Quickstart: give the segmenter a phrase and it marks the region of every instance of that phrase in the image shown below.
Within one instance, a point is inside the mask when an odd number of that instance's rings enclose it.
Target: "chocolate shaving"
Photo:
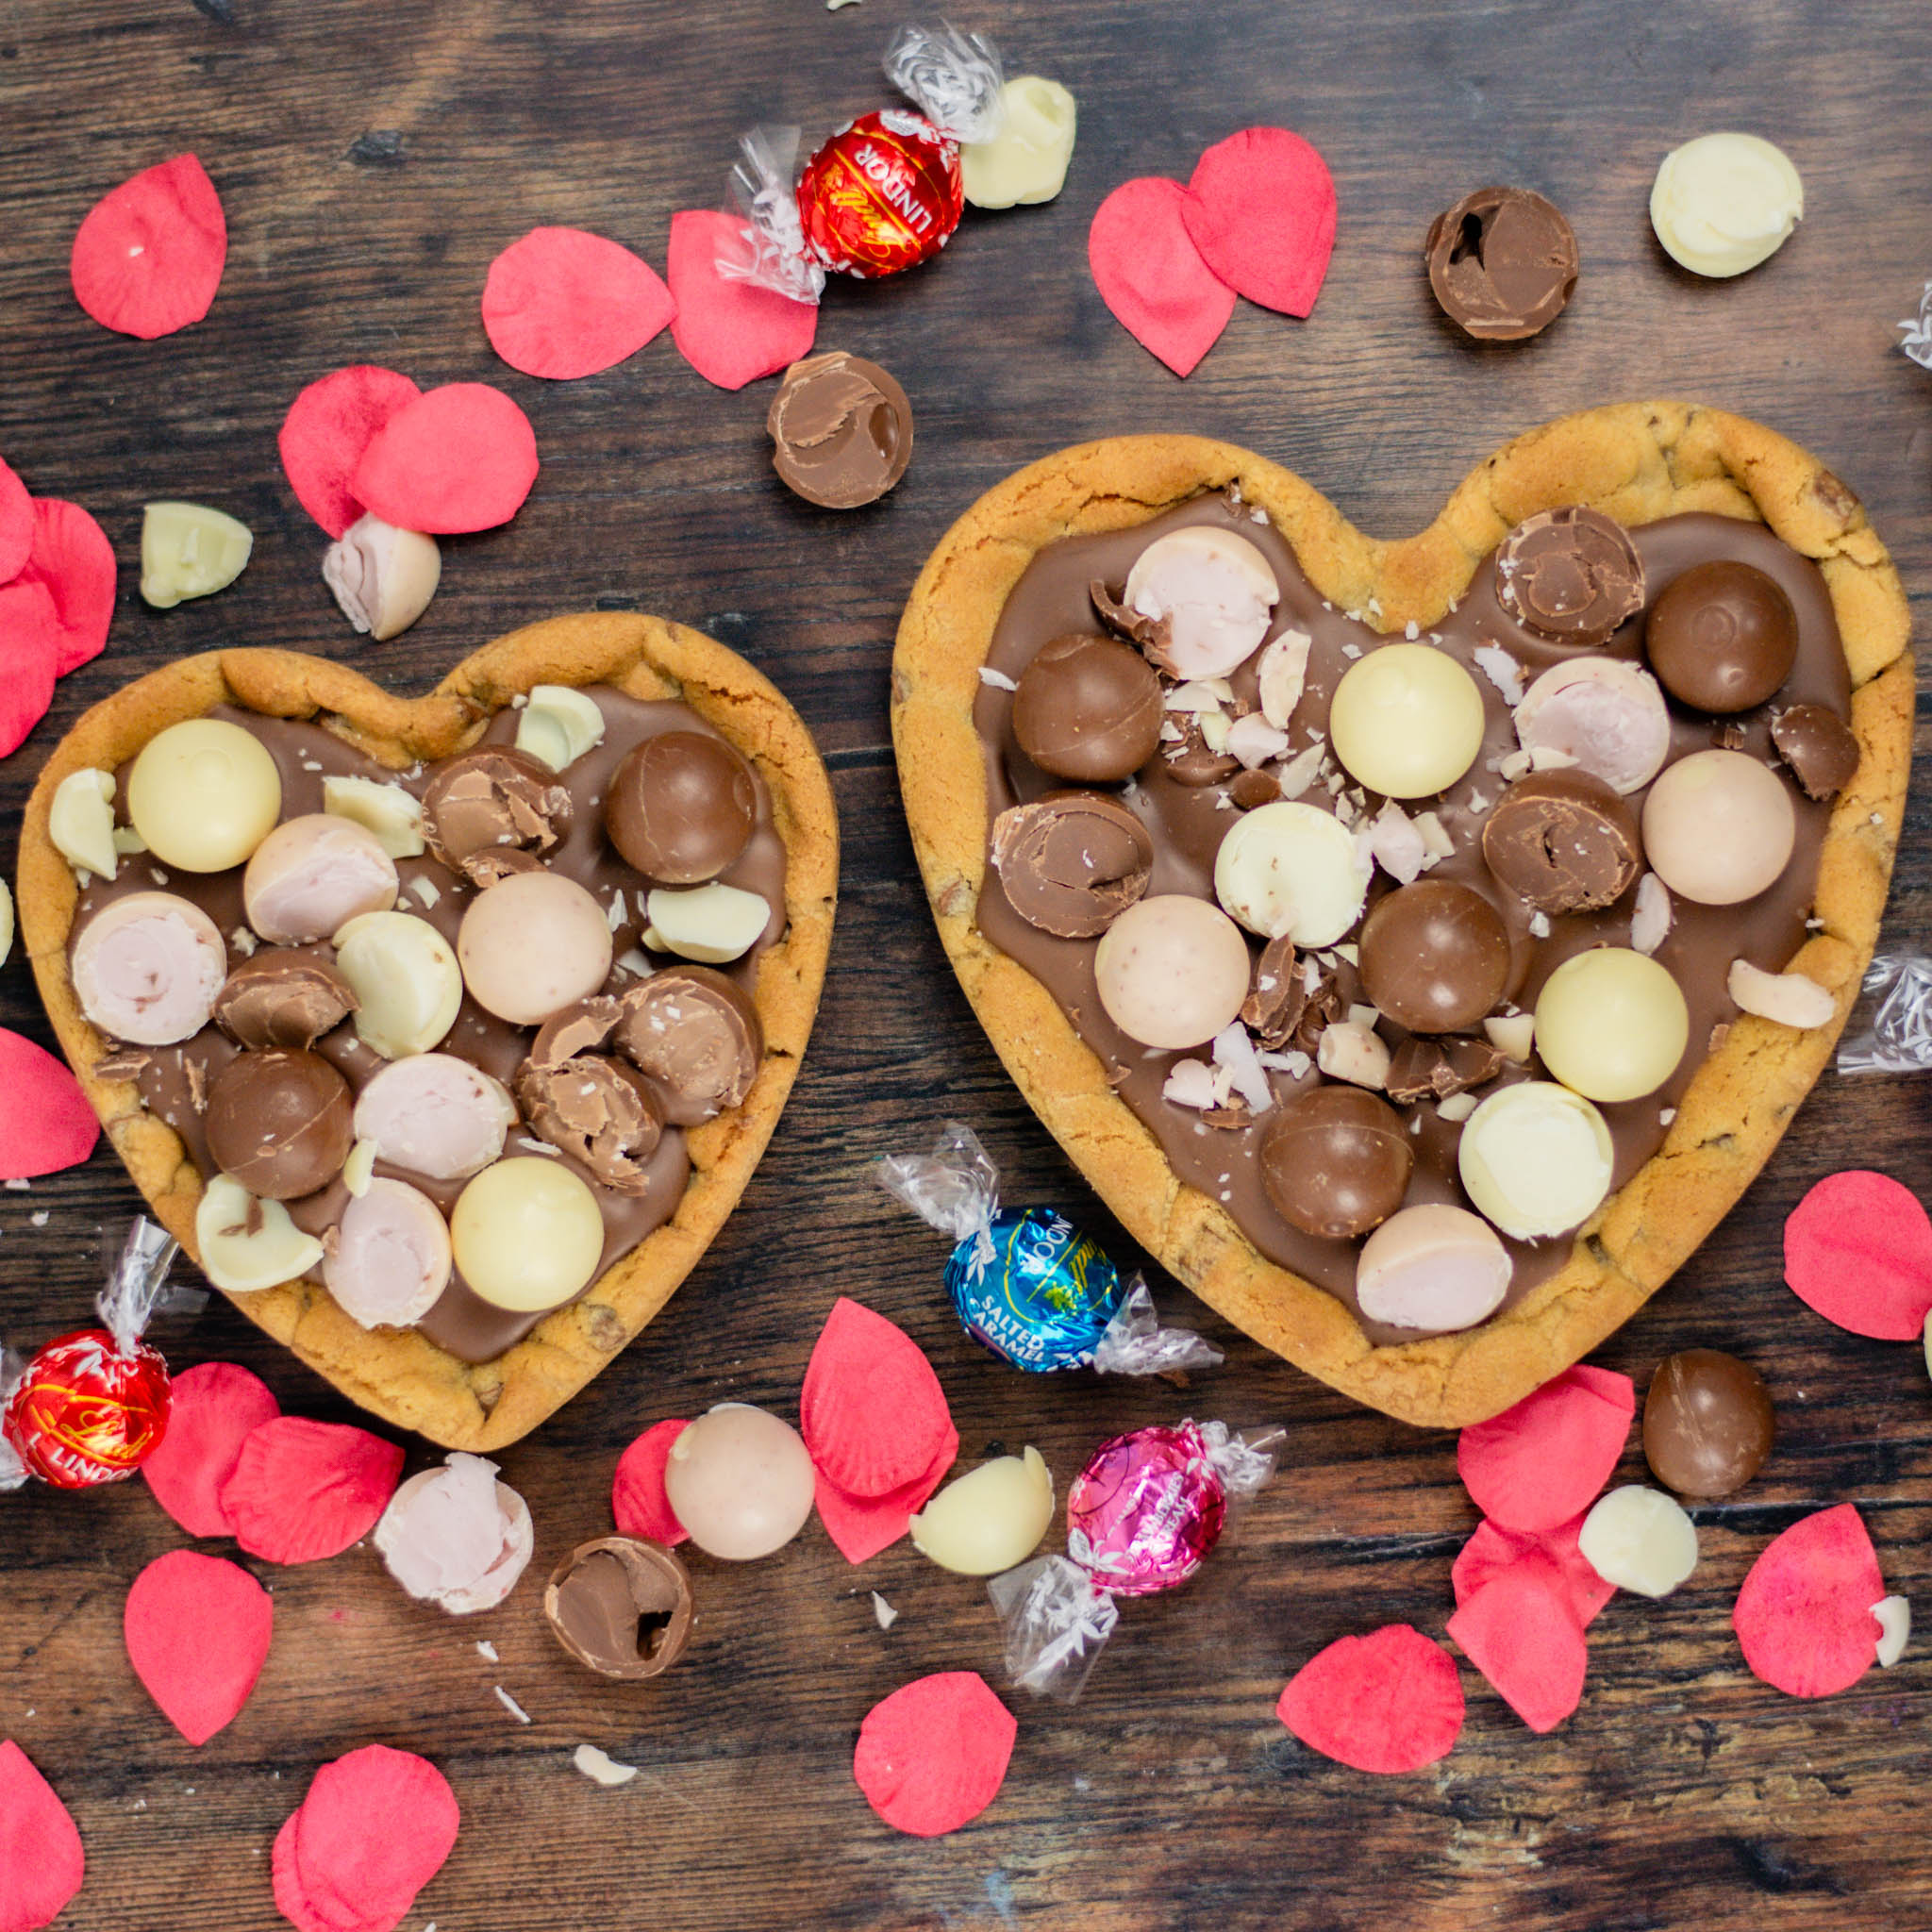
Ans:
[[[1096,578],[1090,583],[1090,597],[1097,613],[1109,627],[1141,647],[1153,663],[1163,666],[1171,649],[1172,636],[1172,617],[1147,618],[1114,599],[1103,580]]]
[[[1231,755],[1213,751],[1207,743],[1197,715],[1190,715],[1181,741],[1163,749],[1170,777],[1177,784],[1196,790],[1224,781],[1241,769],[1239,759]]]
[[[1389,1098],[1405,1106],[1432,1098],[1440,1101],[1486,1084],[1502,1071],[1507,1058],[1490,1041],[1470,1037],[1409,1037],[1394,1050],[1384,1085]]]
[[[153,1057],[148,1051],[136,1047],[123,1045],[95,1061],[92,1071],[93,1078],[103,1081],[133,1081],[150,1063]]]
[[[1238,1015],[1265,1048],[1278,1051],[1299,1027],[1307,996],[1291,941],[1284,936],[1267,941],[1256,964],[1249,992]]]

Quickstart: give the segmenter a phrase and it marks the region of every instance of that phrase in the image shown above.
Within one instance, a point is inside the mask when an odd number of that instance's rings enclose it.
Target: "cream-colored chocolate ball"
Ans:
[[[373,831],[350,819],[321,812],[290,819],[272,829],[249,859],[243,880],[244,912],[252,929],[272,943],[303,945],[325,940],[360,915],[392,908],[398,896],[397,867]]]
[[[164,729],[141,751],[129,774],[126,803],[132,824],[159,863],[200,874],[221,872],[244,863],[277,823],[282,802],[281,779],[274,759],[259,741],[242,726],[226,721],[204,718],[186,721]]]
[[[1689,1041],[1689,1008],[1674,975],[1655,959],[1624,947],[1601,947],[1574,956],[1550,974],[1535,1008],[1535,1043],[1547,1070],[1565,1086],[1595,1102],[1631,1101],[1654,1091],[1677,1069]]]
[[[494,1307],[523,1312],[551,1309],[572,1299],[595,1277],[604,1244],[604,1220],[589,1186],[558,1158],[525,1156],[502,1159],[484,1169],[462,1190],[450,1223],[455,1264],[473,1291]]]
[[[1545,1239],[1569,1232],[1589,1218],[1607,1196],[1613,1174],[1614,1149],[1607,1123],[1591,1101],[1554,1082],[1531,1081],[1502,1088],[1480,1104],[1465,1124],[1458,1143],[1458,1175],[1475,1209],[1504,1233],[1522,1240]]]
[[[1651,788],[1642,809],[1642,841],[1649,863],[1667,887],[1683,897],[1707,905],[1735,905],[1763,892],[1779,877],[1793,853],[1796,825],[1792,800],[1785,782],[1763,763],[1741,752],[1715,749],[1695,753],[1666,768]]]
[[[751,1560],[774,1553],[796,1536],[811,1513],[815,1492],[814,1467],[799,1432],[769,1411],[744,1404],[724,1404],[691,1423],[673,1441],[665,1468],[665,1494],[675,1515],[699,1548],[726,1561]]]
[[[1483,698],[1470,672],[1443,651],[1421,642],[1393,642],[1375,648],[1353,663],[1336,687],[1330,707],[1331,748],[1350,775],[1368,790],[1401,800],[1441,793],[1471,769],[1481,748],[1486,723]]]
[[[605,912],[589,890],[559,873],[535,871],[514,874],[480,893],[466,912],[458,932],[457,952],[470,994],[487,1010],[515,1024],[539,1025],[565,1008],[597,991],[610,974],[614,939]]]
[[[1118,917],[1100,940],[1094,964],[1102,1008],[1121,1030],[1144,1045],[1176,1051],[1204,1044],[1234,1021],[1250,987],[1249,950],[1239,926],[1217,905],[1187,895],[1167,894],[1141,900]]]

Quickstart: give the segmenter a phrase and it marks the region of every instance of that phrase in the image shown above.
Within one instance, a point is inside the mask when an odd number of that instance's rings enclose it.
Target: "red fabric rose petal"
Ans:
[[[233,1535],[235,1527],[222,1503],[221,1491],[235,1468],[244,1442],[253,1430],[281,1414],[276,1399],[261,1380],[239,1364],[212,1360],[192,1366],[172,1376],[169,1422],[161,1441],[141,1465],[142,1474],[160,1507],[191,1536],[207,1537]]]
[[[1887,1593],[1874,1550],[1855,1506],[1844,1504],[1809,1515],[1784,1531],[1761,1553],[1745,1578],[1734,1608],[1733,1624],[1749,1668],[1761,1680],[1795,1697],[1818,1698],[1849,1689],[1874,1664],[1878,1628],[1871,1610]]]
[[[99,200],[81,223],[71,250],[71,280],[75,297],[89,315],[108,328],[142,339],[163,337],[201,320],[209,309],[223,275],[227,241],[225,212],[213,184],[196,156],[185,153],[133,176]]]
[[[683,1420],[668,1420],[653,1425],[634,1440],[619,1460],[613,1480],[612,1512],[619,1534],[674,1546],[689,1536],[671,1507],[666,1491],[665,1472],[672,1445],[689,1423]]]
[[[371,1531],[393,1494],[403,1461],[402,1448],[357,1427],[281,1415],[255,1428],[244,1441],[234,1470],[221,1489],[220,1502],[242,1548],[264,1560],[291,1564],[327,1558],[346,1549]]]
[[[0,1028],[0,1092],[6,1103],[0,1109],[0,1179],[31,1178],[70,1168],[89,1158],[100,1136],[99,1119],[66,1064],[20,1035]]]
[[[838,1298],[814,1346],[800,1393],[800,1431],[818,1469],[838,1488],[858,1498],[881,1498],[915,1480],[927,1469],[952,1426],[947,1401],[928,1359],[910,1337],[889,1320],[851,1299]]]
[[[877,1703],[863,1720],[854,1756],[854,1778],[874,1811],[887,1824],[908,1835],[929,1838],[958,1830],[984,1811],[997,1794],[1008,1766],[1017,1734],[1016,1720],[977,1673],[954,1671],[916,1679]]]
[[[305,387],[291,406],[278,433],[278,448],[285,473],[300,504],[332,539],[340,539],[363,512],[363,506],[351,492],[351,480],[369,442],[397,410],[423,393],[409,377],[377,365],[353,365],[334,372]]]
[[[1187,192],[1176,183],[1158,176],[1125,181],[1105,199],[1093,216],[1087,242],[1091,274],[1107,307],[1128,332],[1178,376],[1186,377],[1219,339],[1233,311],[1237,293],[1212,272],[1191,239],[1180,216]]]
[[[1557,1564],[1545,1554],[1532,1551],[1507,1565],[1458,1607],[1446,1625],[1448,1635],[1533,1732],[1547,1732],[1572,1714],[1580,1701],[1587,1667],[1587,1648],[1568,1585]]]
[[[341,1927],[322,1916],[303,1888],[296,1861],[296,1839],[300,1808],[286,1819],[273,1844],[271,1871],[274,1900],[278,1912],[301,1932],[343,1932]]]
[[[0,1932],[35,1932],[52,1923],[79,1891],[85,1874],[85,1853],[72,1816],[42,1774],[13,1740],[0,1740]]]
[[[1785,1223],[1785,1281],[1814,1312],[1853,1334],[1882,1340],[1916,1340],[1932,1309],[1932,1220],[1917,1197],[1896,1180],[1876,1172],[1856,1170],[1831,1174],[1810,1189]]]
[[[1583,1557],[1577,1541],[1587,1511],[1557,1528],[1542,1532],[1511,1531],[1485,1519],[1460,1551],[1452,1568],[1452,1586],[1458,1607],[1498,1574],[1525,1554],[1539,1551],[1554,1562],[1564,1577],[1580,1626],[1587,1628],[1616,1593],[1616,1586],[1605,1580]]]
[[[1574,1365],[1492,1420],[1464,1428],[1458,1439],[1457,1466],[1462,1480],[1482,1513],[1503,1527],[1533,1531],[1553,1529],[1584,1511],[1607,1484],[1625,1446],[1635,1410],[1635,1389],[1630,1377],[1586,1364]]]
[[[950,1424],[926,1471],[905,1487],[883,1497],[870,1499],[852,1496],[830,1482],[822,1470],[816,1473],[815,1491],[817,1511],[829,1538],[850,1563],[857,1565],[870,1559],[908,1532],[911,1516],[919,1512],[958,1457],[958,1437]]]
[[[1280,1721],[1303,1744],[1358,1771],[1378,1774],[1409,1773],[1440,1760],[1453,1748],[1464,1719],[1465,1701],[1457,1664],[1442,1647],[1407,1624],[1389,1624],[1365,1637],[1344,1637],[1326,1646],[1290,1679],[1275,1707]]]
[[[1301,136],[1282,128],[1251,127],[1206,149],[1194,169],[1180,213],[1188,233],[1209,269],[1237,292],[1267,308],[1301,318],[1309,314],[1324,278],[1336,233],[1337,203],[1332,175],[1319,152]]]
[[[721,275],[715,266],[721,248],[729,248],[740,225],[735,218],[716,210],[682,210],[672,216],[666,276],[676,311],[670,325],[679,353],[701,376],[718,387],[734,391],[807,356],[812,348],[818,316],[817,305],[795,301],[777,292]]]
[[[52,600],[56,621],[54,673],[60,677],[99,655],[108,641],[115,601],[116,565],[111,544],[97,521],[82,507],[60,499],[39,498],[32,501],[33,529],[29,558],[15,580],[17,584],[41,583]]]
[[[228,1561],[192,1551],[176,1549],[146,1565],[130,1590],[124,1611],[124,1638],[132,1668],[161,1711],[192,1745],[201,1745],[234,1720],[251,1693],[269,1654],[274,1608],[268,1592],[245,1571]]]
[[[31,546],[34,527],[32,500],[23,481],[4,461],[0,461],[0,585],[12,581],[25,566]]]
[[[11,754],[28,736],[51,706],[56,679],[59,623],[53,598],[44,584],[18,577],[0,588],[0,758]]]
[[[535,433],[521,408],[503,391],[484,383],[457,383],[427,391],[399,408],[377,430],[362,453],[350,486],[355,499],[395,526],[436,534],[469,533],[498,526],[512,518],[529,494],[540,469]]]
[[[530,375],[553,379],[575,379],[608,369],[636,353],[672,322],[677,308],[666,284],[643,259],[613,241],[573,226],[538,226],[497,256],[489,271],[480,305],[484,327],[497,355],[513,368]]]
[[[407,1915],[416,1897],[445,1862],[456,1841],[460,1821],[459,1806],[446,1779],[435,1766],[419,1755],[371,1744],[320,1767],[294,1819],[292,1859],[294,1886],[322,1923],[341,1928],[366,1927],[368,1932],[388,1932]]]

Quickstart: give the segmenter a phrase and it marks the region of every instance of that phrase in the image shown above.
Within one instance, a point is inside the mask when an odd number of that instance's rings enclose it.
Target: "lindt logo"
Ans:
[[[854,161],[880,191],[884,199],[913,227],[922,231],[930,226],[931,215],[919,203],[905,181],[896,157],[882,154],[870,143],[862,142],[855,151]]]

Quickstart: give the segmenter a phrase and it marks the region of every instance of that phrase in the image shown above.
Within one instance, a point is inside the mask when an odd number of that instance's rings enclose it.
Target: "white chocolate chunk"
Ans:
[[[115,840],[111,804],[116,787],[111,774],[95,768],[83,768],[69,774],[56,790],[49,810],[48,834],[56,848],[73,868],[110,881],[116,876],[119,854]]]
[[[1740,958],[1733,961],[1727,976],[1727,990],[1734,1002],[1744,1011],[1801,1031],[1826,1024],[1837,1013],[1834,995],[1807,976],[1797,973],[1769,974]]]
[[[1260,706],[1267,724],[1286,732],[1303,694],[1312,641],[1311,633],[1290,628],[1267,645],[1257,661],[1257,670]]]
[[[1423,871],[1429,854],[1422,831],[1394,800],[1389,798],[1368,830],[1368,850],[1377,863],[1401,885],[1412,883]]]
[[[1335,815],[1307,803],[1285,800],[1265,805],[1242,816],[1229,829],[1217,852],[1213,884],[1222,906],[1239,924],[1265,938],[1290,937],[1301,948],[1325,946],[1341,938],[1360,914],[1371,874],[1352,834]]]
[[[456,1019],[463,992],[462,974],[455,953],[434,926],[411,914],[381,910],[353,919],[335,935],[337,964],[358,999],[353,1022],[359,1039],[384,1058],[397,1059],[429,1051],[447,1035]]]
[[[233,582],[246,565],[252,551],[252,532],[231,515],[203,505],[164,500],[145,505],[141,542],[142,571],[140,589],[144,602],[157,608],[170,608],[182,601],[212,594]]]
[[[426,850],[423,831],[424,817],[421,802],[397,784],[358,777],[331,775],[323,779],[324,812],[356,822],[375,834],[385,852],[394,860],[420,856]]]
[[[1036,1448],[1027,1447],[1023,1457],[1005,1456],[985,1463],[946,1486],[909,1523],[913,1545],[942,1569],[968,1575],[992,1575],[1017,1566],[1035,1550],[1053,1515],[1054,1489],[1051,1474]]]
[[[1458,1171],[1464,1189],[1477,1210],[1505,1233],[1524,1241],[1568,1233],[1588,1219],[1608,1195],[1615,1154],[1607,1123],[1591,1102],[1552,1082],[1528,1081],[1499,1090],[1484,1100],[1463,1127],[1458,1147]]]
[[[395,637],[418,620],[433,597],[440,582],[441,554],[432,536],[398,528],[366,512],[325,552],[322,567],[325,580],[354,629],[382,641]]]
[[[889,1630],[899,1618],[900,1612],[875,1590],[870,1593],[875,1620],[880,1630]]]
[[[1287,732],[1274,726],[1260,713],[1248,713],[1231,722],[1224,734],[1224,749],[1249,770],[1257,769],[1260,765],[1286,753],[1290,742]]]
[[[1907,1598],[1894,1593],[1882,1599],[1872,1607],[1872,1614],[1880,1626],[1880,1633],[1875,1645],[1875,1660],[1881,1667],[1890,1668],[1897,1664],[1909,1642],[1912,1624],[1911,1608]]]
[[[993,209],[1049,202],[1060,192],[1074,144],[1077,117],[1076,101],[1064,86],[1038,75],[1026,75],[1006,81],[1001,93],[1002,115],[996,133],[988,141],[960,143],[959,158],[965,199],[975,208]]]
[[[606,730],[604,716],[594,701],[581,691],[570,686],[538,685],[531,690],[528,703],[519,714],[515,748],[538,758],[559,774],[603,741]]]
[[[1668,935],[1674,921],[1674,909],[1668,890],[1656,873],[1646,872],[1638,882],[1631,924],[1631,948],[1645,958],[1653,955]]]
[[[1483,1021],[1485,1033],[1494,1046],[1507,1058],[1519,1063],[1527,1062],[1533,1048],[1535,1021],[1533,1010],[1515,1014],[1490,1016]]]
[[[456,1451],[445,1457],[445,1467],[424,1470],[398,1487],[371,1538],[391,1574],[412,1598],[435,1603],[453,1614],[470,1614],[493,1607],[506,1598],[526,1566],[535,1547],[529,1508],[516,1491],[496,1480],[497,1465],[483,1457]]]
[[[1578,1536],[1578,1550],[1602,1578],[1619,1588],[1656,1599],[1669,1595],[1693,1574],[1700,1555],[1696,1531],[1690,1518],[1674,1497],[1642,1485],[1625,1485],[1610,1491],[1597,1502],[1587,1516]]]
[[[1324,1029],[1318,1042],[1317,1062],[1323,1074],[1365,1089],[1379,1090],[1384,1088],[1391,1062],[1391,1051],[1379,1036],[1367,1027],[1352,1021],[1333,1024]]]
[[[1652,225],[1663,248],[1683,267],[1706,277],[1724,278],[1740,275],[1770,258],[1789,237],[1805,211],[1802,179],[1788,157],[1769,141],[1748,134],[1722,130],[1694,139],[1669,153],[1660,165],[1649,198]]]
[[[1431,810],[1416,814],[1412,822],[1423,841],[1427,858],[1431,862],[1451,857],[1455,849],[1453,841],[1437,813]]]
[[[1168,618],[1171,635],[1165,649],[1152,648],[1149,654],[1158,666],[1181,678],[1221,677],[1239,668],[1261,643],[1280,593],[1274,575],[1257,546],[1234,532],[1194,525],[1155,540],[1138,556],[1125,582],[1123,602],[1139,615],[1152,619]]]
[[[215,1287],[228,1292],[253,1292],[298,1279],[317,1267],[324,1258],[323,1242],[298,1229],[280,1202],[257,1199],[230,1176],[218,1174],[209,1178],[196,1212],[196,1241],[203,1271]]]
[[[591,1781],[606,1788],[619,1788],[639,1776],[639,1767],[621,1764],[597,1746],[587,1743],[578,1746],[573,1757],[574,1767]],[[850,0],[827,0],[828,7],[850,4]]]
[[[113,833],[114,849],[120,857],[138,856],[147,852],[148,848],[145,841],[135,826],[129,825],[115,825]]]
[[[15,933],[15,915],[12,895],[4,878],[0,878],[0,966],[4,966],[10,955]]]
[[[1469,1091],[1446,1097],[1438,1104],[1437,1112],[1440,1119],[1454,1124],[1467,1120],[1474,1111],[1477,1103],[1475,1095]]]
[[[374,1140],[362,1139],[355,1142],[341,1171],[343,1184],[352,1197],[359,1199],[366,1194],[372,1183],[374,1166],[379,1153],[377,1143]]]
[[[1188,1057],[1174,1063],[1163,1085],[1162,1097],[1168,1104],[1192,1110],[1204,1111],[1217,1105],[1215,1072],[1205,1062]]]
[[[657,889],[650,891],[646,902],[649,925],[656,938],[646,941],[693,961],[717,964],[738,959],[757,941],[770,922],[772,908],[761,895],[716,881],[691,890]]]

